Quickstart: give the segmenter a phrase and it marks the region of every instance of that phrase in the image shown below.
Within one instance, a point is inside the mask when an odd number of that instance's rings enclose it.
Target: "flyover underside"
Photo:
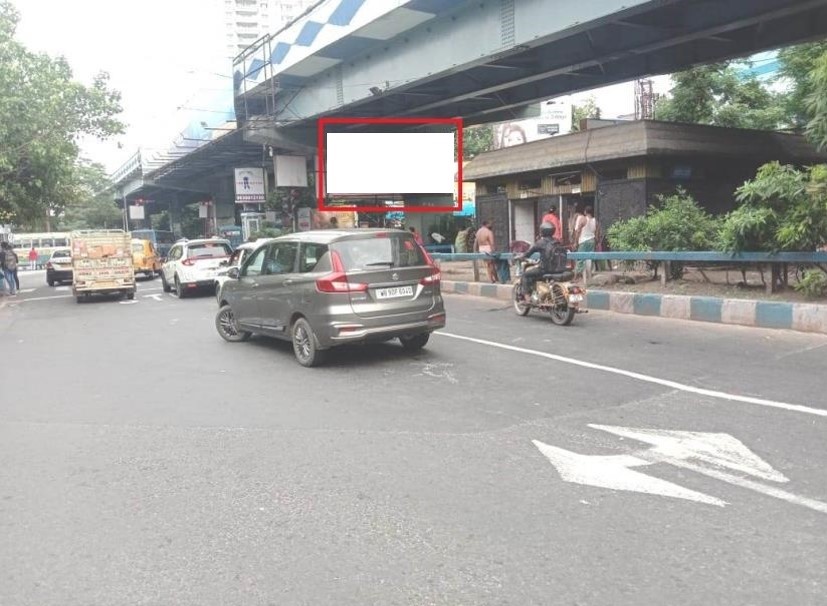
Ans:
[[[249,93],[245,102],[250,114],[267,114],[284,133],[304,131],[303,139],[310,145],[308,126],[319,116],[462,116],[468,125],[520,118],[526,105],[553,97],[645,76],[675,72],[694,65],[724,60],[827,35],[827,0],[664,0],[648,2],[547,35],[550,10],[556,14],[568,7],[571,13],[563,23],[570,23],[600,4],[605,13],[607,2],[545,2],[538,0],[463,3],[456,13],[436,19],[335,67],[294,88],[281,88],[274,98],[274,111],[267,112],[260,92]]]

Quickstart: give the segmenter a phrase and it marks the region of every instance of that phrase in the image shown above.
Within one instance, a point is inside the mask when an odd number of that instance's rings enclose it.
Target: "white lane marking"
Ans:
[[[589,456],[580,454],[546,444],[536,440],[531,441],[558,471],[562,480],[567,482],[616,490],[631,491],[682,499],[724,507],[726,502],[711,496],[629,469],[633,467],[651,465],[649,461],[630,455]]]
[[[151,298],[155,301],[160,302],[162,301],[162,295],[160,294],[150,294],[148,295],[143,295],[143,298]]]
[[[37,289],[33,288],[29,288],[27,289],[21,289],[17,291],[19,295],[20,294],[25,294],[33,292]]]
[[[26,298],[22,298],[17,300],[18,303],[49,300],[68,298],[72,298],[74,295],[55,295],[53,296],[40,297]]]
[[[786,477],[756,455],[741,442],[729,434],[646,429],[590,424],[589,427],[652,445],[650,448],[627,455],[583,455],[552,446],[536,440],[531,441],[552,463],[564,481],[613,489],[640,492],[690,500],[722,506],[727,502],[627,468],[663,463],[698,473],[724,482],[827,514],[827,503],[805,497],[725,471],[731,470],[774,482],[789,482]]]
[[[622,369],[549,353],[466,336],[443,332],[435,332],[434,334],[446,337],[544,358],[564,363],[614,374],[641,381],[659,385],[673,389],[719,399],[780,409],[784,410],[804,413],[827,418],[827,410],[819,409],[806,406],[729,393],[696,387],[669,380]]]
[[[67,286],[58,286],[53,288],[56,291],[69,291],[71,287]]]
[[[129,305],[136,304],[140,301],[133,299],[131,300],[119,301],[119,304],[124,305]]]

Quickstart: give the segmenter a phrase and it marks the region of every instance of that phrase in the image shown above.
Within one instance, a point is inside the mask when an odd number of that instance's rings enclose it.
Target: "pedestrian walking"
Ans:
[[[28,254],[29,265],[31,270],[37,269],[38,254],[34,246],[32,246]]]

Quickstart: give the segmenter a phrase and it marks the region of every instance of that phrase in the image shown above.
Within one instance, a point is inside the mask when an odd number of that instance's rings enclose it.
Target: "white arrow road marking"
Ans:
[[[628,469],[632,467],[661,463],[692,471],[706,476],[823,513],[827,513],[827,503],[801,496],[727,472],[731,470],[774,482],[789,482],[788,478],[753,453],[741,442],[729,434],[631,428],[592,424],[590,427],[608,432],[618,436],[652,444],[651,448],[628,455],[582,455],[533,440],[534,444],[552,463],[564,481],[619,490],[633,491],[685,499],[722,506],[727,503],[716,498]]]
[[[159,302],[162,301],[162,295],[160,294],[151,294],[149,295],[143,295],[143,298],[151,298],[154,300]]]
[[[797,495],[793,493],[759,483],[752,480],[695,464],[687,461],[667,458],[659,461],[688,470],[743,488],[776,498],[820,512],[827,514],[827,503]]]
[[[744,444],[729,434],[693,432],[630,428],[592,424],[588,426],[620,436],[651,444],[655,447],[635,455],[652,462],[661,462],[692,471],[741,487],[812,509],[827,514],[827,503],[804,497],[708,466],[734,470],[770,481],[789,482],[787,478],[749,450]]]
[[[819,416],[827,417],[827,409],[819,409],[801,405],[788,403],[700,388],[673,381],[635,372],[535,350],[518,347],[497,342],[438,331],[433,334],[441,336],[535,356],[573,365],[619,375],[641,381],[659,385],[676,390],[705,396],[713,398],[798,412]]]
[[[531,441],[549,460],[557,470],[563,480],[568,482],[611,489],[645,493],[689,500],[723,507],[727,504],[721,500],[627,468],[648,465],[652,462],[633,456],[627,455],[596,456],[582,455],[535,440]]]
[[[674,459],[701,462],[714,466],[737,471],[769,481],[788,482],[787,478],[754,453],[741,442],[729,434],[630,428],[592,424],[588,427],[602,430],[616,435],[650,444],[655,447],[646,452],[659,459]]]

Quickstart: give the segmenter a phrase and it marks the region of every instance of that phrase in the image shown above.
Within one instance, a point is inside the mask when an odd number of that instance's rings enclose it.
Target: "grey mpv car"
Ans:
[[[299,363],[308,367],[320,364],[327,349],[346,343],[388,341],[397,337],[405,349],[418,350],[427,344],[431,332],[445,326],[446,316],[440,290],[440,272],[409,232],[400,230],[364,229],[342,230],[337,229],[297,233],[267,241],[250,253],[240,268],[231,268],[218,296],[220,308],[215,319],[217,331],[227,341],[244,341],[255,333],[292,341],[294,352]]]

